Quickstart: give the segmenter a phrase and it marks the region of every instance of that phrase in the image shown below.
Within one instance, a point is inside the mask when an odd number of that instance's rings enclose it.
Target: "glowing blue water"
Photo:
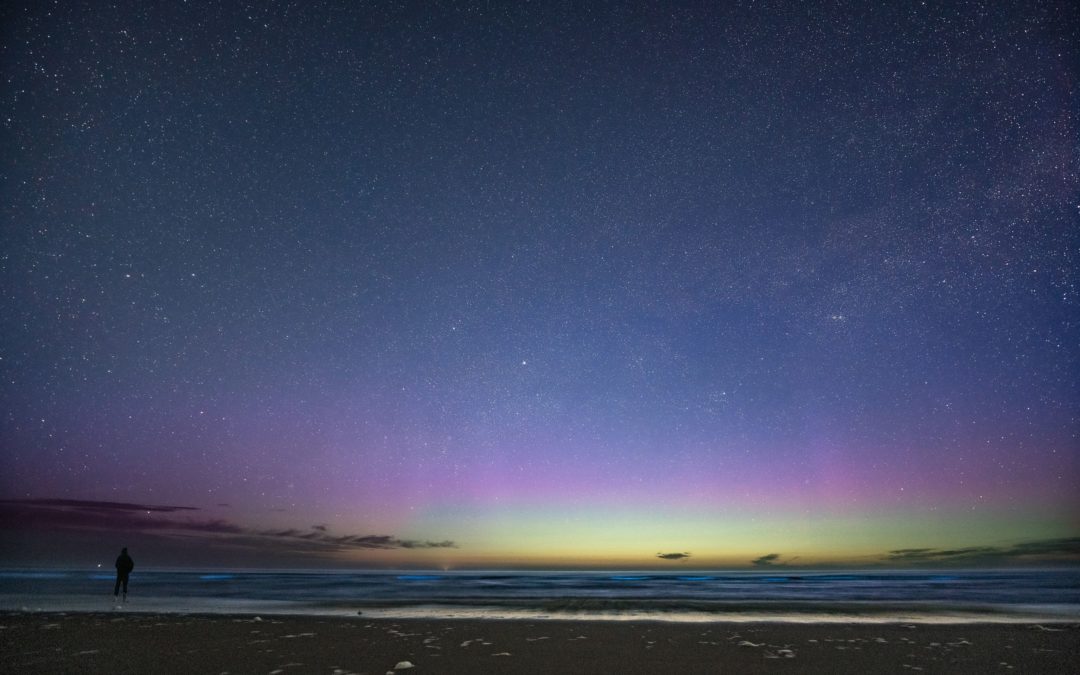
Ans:
[[[493,572],[406,573],[402,572],[224,571],[208,570],[174,571],[137,569],[131,577],[130,592],[135,597],[222,599],[232,601],[278,601],[341,606],[404,606],[420,604],[491,605],[506,607],[535,607],[569,603],[576,607],[658,607],[677,612],[681,606],[699,609],[712,605],[761,604],[789,607],[851,603],[887,606],[905,603],[929,607],[990,606],[1000,607],[1055,606],[1080,611],[1080,570],[938,571],[812,572],[717,572],[713,573]],[[0,595],[42,597],[102,595],[111,593],[113,576],[101,570],[0,570]]]

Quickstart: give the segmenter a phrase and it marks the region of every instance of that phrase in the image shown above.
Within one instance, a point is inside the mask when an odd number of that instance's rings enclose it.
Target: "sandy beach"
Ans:
[[[1026,624],[869,625],[863,624],[760,624],[575,621],[380,620],[364,618],[276,617],[85,613],[7,613],[0,617],[0,672],[5,673],[342,673],[589,673],[1069,673],[1080,663],[1080,625]]]

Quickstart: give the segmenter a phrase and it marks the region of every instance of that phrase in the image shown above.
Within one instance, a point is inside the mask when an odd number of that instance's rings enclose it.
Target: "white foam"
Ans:
[[[890,624],[898,623],[935,624],[998,623],[1002,624],[1075,622],[1080,617],[1051,612],[1015,614],[1011,613],[949,612],[860,613],[757,611],[708,612],[683,611],[673,612],[638,610],[547,611],[530,609],[512,609],[497,607],[410,606],[389,608],[363,608],[363,617],[375,619],[443,619],[520,620],[615,621],[635,621],[693,623],[787,623],[809,624],[830,623]]]
[[[329,616],[356,616],[355,610],[344,608],[318,607],[287,601],[194,597],[129,597],[127,601],[119,602],[111,595],[103,596],[80,595],[60,596],[0,595],[0,610],[7,611],[52,612],[122,612],[176,614],[271,615],[294,614]]]
[[[117,603],[111,595],[42,596],[3,594],[0,598],[0,611],[59,612],[93,612],[236,615],[240,616],[285,615],[357,617],[359,609],[364,619],[446,619],[612,621],[651,621],[689,623],[795,623],[802,624],[835,623],[886,624],[898,623],[929,624],[995,623],[999,624],[1076,622],[1080,616],[1075,606],[1029,605],[999,612],[947,611],[848,612],[764,610],[698,611],[669,611],[641,609],[555,611],[531,608],[437,605],[414,605],[394,607],[351,607],[316,605],[304,602],[198,597],[130,597],[127,602]]]

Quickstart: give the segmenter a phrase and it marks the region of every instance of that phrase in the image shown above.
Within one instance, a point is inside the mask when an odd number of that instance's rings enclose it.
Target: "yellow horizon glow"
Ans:
[[[750,516],[720,518],[708,513],[634,513],[553,511],[545,509],[518,509],[495,513],[429,514],[411,524],[408,539],[435,541],[453,539],[457,548],[419,548],[350,553],[347,557],[360,563],[390,566],[445,568],[595,568],[678,569],[682,568],[769,569],[752,561],[775,554],[774,564],[791,566],[882,566],[903,564],[889,560],[889,552],[904,549],[952,549],[982,547],[1006,547],[1027,541],[1075,537],[1080,530],[1070,517],[988,511],[981,514],[944,514],[933,512],[863,516],[846,515]],[[665,560],[656,556],[662,553],[689,553],[684,560]]]

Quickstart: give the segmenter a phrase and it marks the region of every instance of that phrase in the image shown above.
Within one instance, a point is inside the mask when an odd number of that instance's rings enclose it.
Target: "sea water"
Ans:
[[[419,617],[722,621],[896,621],[927,622],[978,621],[1080,621],[1080,570],[918,571],[724,571],[644,572],[550,571],[536,572],[474,571],[447,572],[375,571],[136,570],[131,576],[129,602],[116,604],[112,596],[114,575],[103,570],[0,570],[0,610],[79,611],[109,609],[168,612],[345,615],[379,617]]]

